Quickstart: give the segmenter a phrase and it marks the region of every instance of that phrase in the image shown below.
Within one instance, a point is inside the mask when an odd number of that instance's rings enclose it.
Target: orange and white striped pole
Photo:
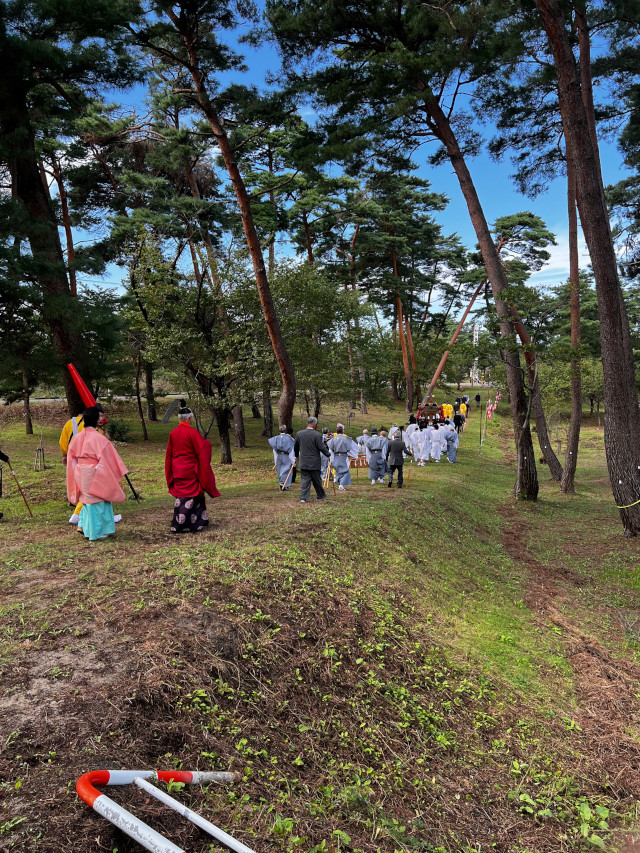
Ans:
[[[167,771],[137,770],[96,770],[84,774],[76,783],[76,790],[81,799],[96,811],[152,853],[185,853],[180,848],[98,790],[95,786],[125,785],[134,783],[211,835],[221,841],[237,853],[255,853],[251,849],[149,783],[145,780],[186,783],[190,784],[237,781],[241,778],[238,773],[228,772]]]

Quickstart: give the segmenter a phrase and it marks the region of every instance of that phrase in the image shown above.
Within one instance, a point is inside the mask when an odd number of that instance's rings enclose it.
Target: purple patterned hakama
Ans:
[[[174,511],[171,526],[171,533],[196,532],[200,531],[209,525],[209,519],[206,507],[204,495],[200,495],[195,497],[181,498],[176,498],[174,505]]]

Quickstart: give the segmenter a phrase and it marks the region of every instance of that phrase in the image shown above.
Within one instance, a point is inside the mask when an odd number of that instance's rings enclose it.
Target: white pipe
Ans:
[[[100,795],[92,806],[95,811],[116,826],[146,849],[152,853],[184,853],[184,851],[105,795]]]
[[[151,784],[138,775],[132,782],[157,799],[224,844],[236,853],[255,853],[252,849],[235,839],[227,833],[202,817],[160,789]]]

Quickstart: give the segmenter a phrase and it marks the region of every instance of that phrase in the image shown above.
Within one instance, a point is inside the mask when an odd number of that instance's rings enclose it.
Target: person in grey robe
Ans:
[[[313,484],[317,498],[320,502],[326,498],[320,475],[321,466],[320,459],[322,454],[329,457],[330,453],[320,435],[316,430],[317,418],[310,416],[307,420],[307,428],[298,432],[295,439],[294,450],[295,457],[300,460],[301,488],[300,502],[305,503],[309,502],[311,484]]]
[[[386,437],[378,434],[377,430],[373,428],[369,443],[366,448],[366,458],[369,465],[369,478],[373,486],[377,483],[383,483],[387,468],[385,459],[387,446],[388,443]]]
[[[334,469],[334,481],[338,486],[339,491],[344,491],[346,486],[351,485],[350,466],[350,458],[358,458],[358,445],[348,436],[344,434],[344,425],[338,422],[336,430],[338,434],[328,440],[327,446],[331,453],[331,464]]]
[[[329,457],[322,455],[321,458],[321,477],[324,485],[325,480],[328,464],[329,466]],[[326,444],[332,436],[328,428],[323,428],[322,433],[322,438],[324,443]]]
[[[457,448],[459,444],[459,437],[455,428],[448,418],[447,420],[445,432],[446,444],[446,451],[448,460],[451,464],[457,462]]]
[[[366,446],[369,442],[370,438],[369,431],[367,428],[363,428],[362,435],[358,436],[356,440],[358,445],[359,451],[361,454],[365,453]]]
[[[292,469],[295,464],[295,456],[293,452],[294,444],[294,439],[288,434],[286,425],[280,425],[280,434],[269,439],[268,442],[273,451],[274,461],[279,482],[279,488],[282,490],[288,490],[292,482]]]

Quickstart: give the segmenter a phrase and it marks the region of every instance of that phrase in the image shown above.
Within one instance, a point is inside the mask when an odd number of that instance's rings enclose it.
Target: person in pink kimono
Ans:
[[[100,412],[97,407],[91,407],[84,412],[84,429],[71,439],[67,455],[67,493],[69,501],[74,505],[81,501],[83,505],[78,526],[87,538],[93,541],[115,533],[115,526],[112,502],[124,502],[125,495],[120,485],[121,479],[128,471],[114,447],[97,429]]]

